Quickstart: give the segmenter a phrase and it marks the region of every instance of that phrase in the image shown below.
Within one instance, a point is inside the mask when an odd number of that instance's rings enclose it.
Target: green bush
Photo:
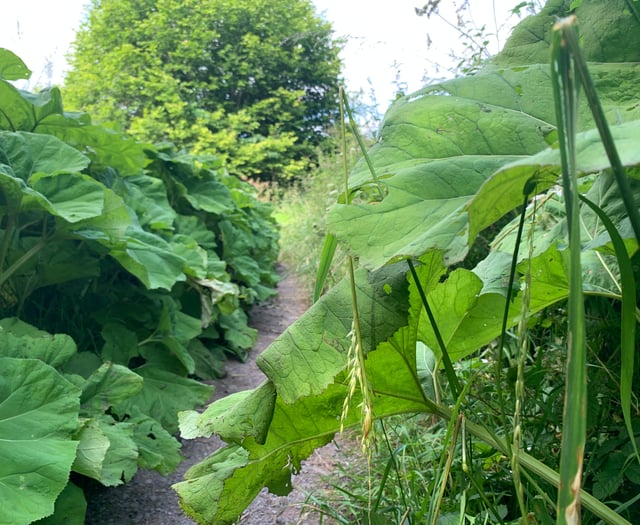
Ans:
[[[212,388],[198,381],[222,376],[227,354],[243,359],[256,339],[256,331],[247,326],[246,309],[275,293],[278,232],[269,205],[259,201],[252,186],[228,174],[218,158],[192,155],[167,144],[156,146],[140,143],[108,128],[93,125],[86,114],[65,113],[57,87],[34,94],[16,89],[9,81],[28,77],[29,71],[19,58],[3,48],[0,52],[0,293],[0,360],[0,429],[9,440],[1,448],[3,501],[21,503],[3,509],[0,523],[29,523],[52,513],[54,502],[62,508],[82,508],[82,493],[70,487],[65,490],[70,470],[112,486],[128,481],[140,466],[168,473],[180,463],[179,443],[172,435],[178,430],[178,412],[204,404],[210,397]],[[79,513],[53,518],[65,523],[83,523]]]

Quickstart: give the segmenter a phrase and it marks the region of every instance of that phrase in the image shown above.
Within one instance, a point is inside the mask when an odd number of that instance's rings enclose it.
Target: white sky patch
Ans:
[[[448,57],[451,47],[460,47],[460,35],[436,17],[427,18],[416,16],[415,8],[424,6],[425,0],[312,0],[318,12],[331,22],[338,37],[348,39],[342,54],[346,87],[349,92],[363,92],[366,102],[371,103],[370,94],[374,95],[379,111],[383,113],[399,88],[406,92],[412,92],[423,86],[425,81],[443,77],[452,63]],[[67,67],[66,56],[84,17],[88,0],[0,0],[0,47],[8,48],[22,58],[33,73],[28,87],[62,84]],[[492,3],[495,3],[498,25],[504,25],[508,18],[508,10],[516,4],[516,0],[471,0],[473,19],[479,28],[485,23],[490,34],[495,31]],[[455,22],[454,6],[461,1],[441,0],[441,10],[451,22]],[[503,28],[500,34],[502,43],[509,31]],[[512,16],[511,24],[518,21]]]
[[[65,57],[84,17],[86,0],[0,0],[0,46],[10,50],[19,56],[32,71],[29,87],[61,84],[68,66]]]
[[[369,95],[372,87],[380,110],[384,111],[399,89],[406,93],[414,92],[428,82],[452,76],[449,71],[456,63],[449,57],[452,49],[462,52],[460,32],[435,15],[429,17],[416,15],[416,9],[424,6],[428,0],[314,0],[317,10],[332,23],[336,36],[348,39],[341,56],[344,60],[347,89],[354,92],[362,90],[365,96]],[[486,27],[485,34],[497,35],[498,39],[491,37],[490,52],[496,53],[508,35],[511,27],[519,20],[509,13],[518,2],[514,0],[470,0],[471,8],[468,12],[477,28]],[[441,0],[439,12],[451,23],[456,24],[456,8],[462,1]]]

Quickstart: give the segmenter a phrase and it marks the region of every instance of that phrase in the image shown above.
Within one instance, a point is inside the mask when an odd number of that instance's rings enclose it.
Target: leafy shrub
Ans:
[[[58,88],[33,93],[17,90],[9,81],[28,77],[29,72],[21,60],[7,50],[0,50],[0,313],[5,319],[0,325],[3,390],[0,397],[0,425],[19,440],[31,435],[35,441],[1,449],[8,490],[18,490],[23,483],[17,473],[26,473],[29,495],[3,497],[3,501],[33,501],[31,506],[3,511],[3,523],[28,523],[52,513],[54,501],[67,483],[70,470],[112,486],[128,481],[140,466],[168,473],[180,463],[179,444],[172,436],[178,429],[177,412],[206,403],[213,389],[197,380],[221,377],[226,354],[243,359],[255,341],[256,331],[247,326],[246,309],[274,293],[278,235],[269,205],[257,200],[253,187],[229,175],[216,158],[191,155],[168,144],[155,146],[134,141],[113,130],[91,124],[88,115],[64,112]],[[70,487],[62,493],[79,509],[82,494]],[[14,419],[35,430],[18,432]],[[82,524],[80,515],[64,522]],[[46,473],[39,465],[51,465],[51,474]]]

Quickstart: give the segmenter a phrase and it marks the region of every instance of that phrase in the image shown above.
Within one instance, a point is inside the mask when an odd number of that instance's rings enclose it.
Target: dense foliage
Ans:
[[[284,180],[302,174],[315,153],[315,148],[327,140],[326,131],[336,116],[340,63],[338,58],[339,44],[333,40],[331,27],[316,14],[310,0],[93,0],[86,22],[76,37],[70,71],[64,84],[67,103],[87,111],[98,121],[117,123],[138,139],[153,142],[167,140],[196,152],[214,153],[224,160],[231,173],[268,180]]]
[[[0,524],[26,524],[52,513],[54,502],[68,482],[70,470],[110,486],[129,481],[139,466],[168,474],[180,461],[179,444],[175,437],[178,411],[201,405],[209,399],[212,388],[197,380],[221,376],[226,354],[243,359],[255,341],[256,331],[247,326],[247,308],[274,293],[278,233],[269,205],[258,200],[252,186],[227,173],[215,156],[194,156],[167,144],[156,146],[137,142],[113,130],[93,124],[86,114],[64,112],[58,88],[32,93],[16,89],[10,81],[29,77],[30,73],[21,60],[7,50],[0,50],[0,313],[0,435],[0,498],[3,502]],[[56,516],[47,523],[83,524],[83,492],[69,485],[58,500]]]
[[[340,427],[362,423],[365,438],[373,432],[372,418],[382,419],[393,414],[420,412],[442,420],[434,429],[446,443],[422,474],[426,493],[418,507],[405,507],[393,516],[365,512],[363,523],[462,523],[466,519],[492,523],[555,522],[556,487],[571,491],[575,483],[561,483],[559,454],[561,436],[575,431],[566,421],[577,416],[586,433],[585,462],[578,446],[571,460],[582,469],[584,522],[638,523],[639,460],[634,448],[639,432],[637,343],[633,333],[638,319],[636,300],[638,237],[631,228],[625,198],[640,199],[638,177],[640,18],[631,1],[584,1],[576,10],[589,69],[627,174],[629,189],[621,193],[599,138],[591,108],[580,101],[576,172],[581,176],[579,190],[592,204],[579,208],[579,250],[568,250],[567,192],[556,185],[564,172],[558,141],[565,134],[559,132],[549,58],[553,24],[570,10],[570,2],[554,1],[515,30],[503,53],[475,75],[432,85],[397,101],[386,114],[378,141],[350,174],[348,192],[329,213],[328,228],[361,262],[353,283],[346,281],[333,288],[259,357],[259,365],[269,379],[263,385],[212,404],[204,413],[184,412],[179,421],[185,438],[218,434],[229,444],[186,473],[186,481],[175,486],[185,511],[200,523],[231,523],[264,485],[279,495],[291,489],[290,477],[312,450],[330,441]],[[567,304],[576,275],[582,282],[579,296],[588,313],[589,393],[585,400],[563,381],[581,371],[564,365],[574,343],[567,330]],[[493,229],[490,249],[473,268],[465,268],[466,258],[482,231],[500,222],[507,226]],[[580,523],[575,503],[569,511],[557,514],[558,523]],[[522,247],[516,249],[519,227],[513,210],[523,210],[525,219]],[[563,415],[564,397],[581,399],[579,409]],[[448,487],[460,490],[439,506]],[[626,312],[631,294],[631,330]],[[577,255],[580,271],[568,264]],[[510,270],[515,260],[515,280],[510,284]],[[504,325],[511,330],[498,344]]]

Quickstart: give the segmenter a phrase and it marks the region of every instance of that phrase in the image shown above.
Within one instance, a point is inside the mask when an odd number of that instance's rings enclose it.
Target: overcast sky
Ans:
[[[336,35],[348,39],[342,55],[347,88],[351,92],[363,91],[366,96],[374,92],[381,113],[385,110],[399,83],[408,93],[422,87],[425,75],[431,79],[444,76],[451,62],[447,57],[452,46],[459,46],[459,35],[438,18],[417,17],[414,8],[423,6],[427,0],[312,0],[318,9],[333,25]],[[86,0],[0,0],[0,46],[10,49],[23,59],[33,72],[31,85],[61,84],[67,67],[65,55],[84,16]],[[478,7],[472,13],[478,27],[486,24],[488,32],[495,32],[496,25],[503,28],[500,34],[502,40],[508,35],[504,25],[509,22],[508,9],[519,2],[515,0],[471,0],[471,5]],[[450,21],[455,21],[454,0],[441,0],[441,9]],[[496,16],[494,21],[492,4],[496,5]],[[433,42],[429,48],[428,37]],[[435,64],[443,66],[438,69]]]

